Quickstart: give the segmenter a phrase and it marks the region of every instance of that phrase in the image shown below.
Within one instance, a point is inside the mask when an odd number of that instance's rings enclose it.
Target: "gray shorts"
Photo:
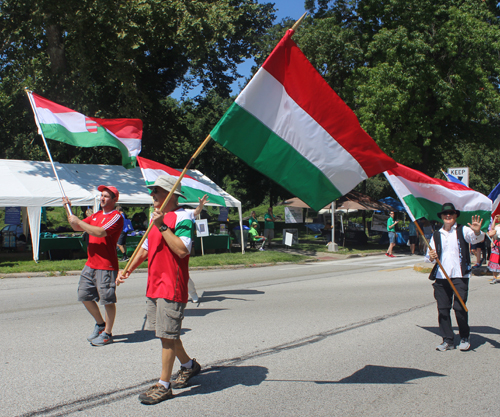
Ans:
[[[396,233],[394,232],[388,232],[389,242],[389,243],[393,244],[391,243],[396,243]]]
[[[155,330],[156,337],[170,339],[179,339],[180,337],[182,321],[184,317],[184,311],[186,304],[160,298],[146,298],[147,310],[148,330]]]
[[[264,236],[267,240],[271,240],[274,239],[274,229],[264,229]]]
[[[85,265],[82,271],[78,287],[78,301],[99,301],[103,305],[116,303],[117,300],[115,291],[116,287],[115,281],[119,271],[109,270],[99,270],[93,269]]]

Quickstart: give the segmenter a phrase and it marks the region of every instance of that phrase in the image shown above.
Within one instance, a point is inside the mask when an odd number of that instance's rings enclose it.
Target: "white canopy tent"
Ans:
[[[36,262],[39,258],[39,246],[41,207],[47,207],[62,206],[62,197],[50,163],[46,162],[0,159],[0,173],[2,180],[0,184],[0,207],[23,207],[23,228],[27,233],[27,222],[28,217],[33,249],[33,258]],[[64,191],[74,206],[92,206],[98,211],[100,194],[96,187],[101,184],[115,186],[120,193],[119,203],[123,205],[135,205],[146,206],[151,204],[151,198],[147,190],[141,173],[140,168],[126,169],[122,166],[106,165],[65,164],[55,163],[56,169]],[[189,175],[219,191],[224,198],[227,207],[237,207],[239,215],[240,229],[242,229],[242,217],[241,202],[227,193],[207,177],[197,170],[187,170]]]

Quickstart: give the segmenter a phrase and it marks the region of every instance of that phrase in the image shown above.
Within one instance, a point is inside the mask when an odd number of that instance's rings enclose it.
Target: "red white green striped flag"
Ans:
[[[294,30],[289,30],[259,70],[211,132],[212,138],[255,169],[272,179],[312,207],[318,210],[351,190],[361,181],[395,166],[395,161],[385,154],[361,127],[355,115],[314,68],[291,38]]]
[[[412,221],[422,218],[443,222],[437,215],[441,210],[443,204],[451,202],[461,213],[457,220],[457,223],[466,225],[471,222],[472,215],[479,215],[484,220],[482,228],[486,230],[489,223],[492,209],[492,201],[486,196],[461,184],[446,181],[430,177],[418,171],[397,163],[397,167],[384,172],[387,179],[405,207]]]
[[[122,165],[127,168],[132,168],[136,166],[136,158],[141,150],[143,124],[140,119],[105,119],[89,117],[44,98],[34,93],[28,92],[35,114],[35,120],[41,135],[42,131],[45,138],[55,140],[79,147],[111,146],[119,149],[122,155]]]
[[[199,204],[199,198],[202,198],[206,193],[210,203],[220,205],[225,207],[226,205],[224,198],[217,190],[201,182],[190,176],[185,175],[181,181],[181,189],[183,194],[186,198],[186,200],[181,199],[180,202],[195,203]],[[158,176],[165,175],[172,176],[176,181],[182,172],[154,161],[138,156],[137,160],[141,169],[144,178],[147,186],[153,184]]]

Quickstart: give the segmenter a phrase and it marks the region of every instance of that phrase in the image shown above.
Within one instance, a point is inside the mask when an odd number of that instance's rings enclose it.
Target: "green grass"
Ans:
[[[190,258],[190,267],[203,267],[227,265],[252,265],[260,263],[299,262],[309,258],[308,256],[286,253],[270,251],[263,252],[257,251],[247,251],[244,255],[238,252],[218,254],[211,254],[203,256],[195,256]],[[43,260],[36,263],[32,260],[22,259],[16,260],[0,261],[0,279],[4,274],[17,273],[44,272],[55,273],[59,272],[61,275],[65,275],[67,271],[77,271],[82,269],[87,259],[63,260],[57,261]],[[144,262],[139,268],[147,268],[147,262]],[[120,268],[125,267],[126,262],[120,262]]]
[[[261,251],[248,251],[244,254],[238,253],[208,254],[208,255],[192,257],[190,260],[190,267],[197,267],[219,266],[228,265],[244,265],[248,266],[263,263],[271,263],[273,264],[281,262],[302,262],[309,258],[309,256],[271,251],[259,252]]]

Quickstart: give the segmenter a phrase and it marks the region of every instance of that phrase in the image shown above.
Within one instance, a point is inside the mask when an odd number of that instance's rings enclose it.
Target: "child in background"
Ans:
[[[493,279],[490,284],[500,283],[498,277],[500,273],[500,215],[496,215],[492,223],[491,228],[487,235],[492,239],[491,246],[491,254],[489,259],[488,268],[493,274]]]

